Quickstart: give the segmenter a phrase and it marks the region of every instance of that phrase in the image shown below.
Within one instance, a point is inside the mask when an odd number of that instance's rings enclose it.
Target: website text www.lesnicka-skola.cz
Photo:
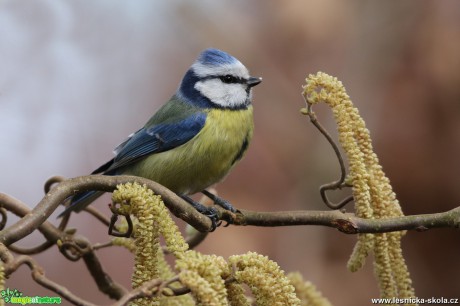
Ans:
[[[430,298],[417,298],[413,297],[415,298],[379,298],[371,299],[372,304],[418,304],[422,305],[423,304],[434,304],[432,305],[439,304],[460,304],[460,302],[459,298],[445,298],[441,297],[437,298],[434,297]]]

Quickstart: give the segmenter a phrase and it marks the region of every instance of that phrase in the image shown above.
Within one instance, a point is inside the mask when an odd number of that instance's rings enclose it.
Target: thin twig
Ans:
[[[83,211],[84,211],[88,213],[94,217],[99,221],[106,226],[109,226],[110,224],[110,220],[98,210],[95,208],[91,206],[87,206]]]
[[[112,280],[109,274],[107,274],[103,268],[90,243],[87,239],[81,236],[76,237],[69,237],[60,243],[60,251],[65,257],[72,261],[76,261],[82,258],[86,265],[88,270],[95,281],[100,291],[106,294],[113,299],[120,299],[127,291],[124,287]]]
[[[111,241],[110,241],[103,243],[99,243],[93,244],[92,248],[93,248],[94,251],[99,250],[105,248],[114,246],[113,242]]]
[[[128,304],[132,300],[144,297],[150,297],[154,296],[157,292],[158,287],[163,283],[160,279],[155,279],[144,283],[139,287],[131,291],[126,294],[119,300],[110,306],[123,306]]]
[[[153,297],[161,294],[167,296],[171,296],[166,289],[173,293],[173,296],[177,296],[186,294],[191,292],[188,287],[176,287],[172,286],[172,284],[179,281],[179,276],[177,275],[169,279],[164,281],[160,279],[155,279],[148,281],[144,283],[139,287],[124,295],[120,300],[110,306],[120,306],[127,305],[129,302],[139,298],[148,297]]]
[[[207,232],[200,232],[196,231],[193,235],[189,236],[186,237],[186,241],[189,246],[190,249],[194,249],[197,246],[202,242],[203,242],[209,233]]]
[[[104,270],[100,262],[93,249],[87,240],[83,238],[78,238],[79,245],[86,244],[87,250],[82,257],[89,271],[96,283],[100,291],[106,294],[111,298],[117,300],[121,299],[127,292],[125,288],[113,280]]]
[[[9,249],[15,253],[23,255],[32,255],[40,253],[48,249],[54,245],[55,244],[53,241],[47,240],[46,241],[34,247],[28,248],[24,248],[14,245],[9,245]]]
[[[7,211],[2,207],[0,207],[1,220],[0,223],[0,230],[2,230],[6,225],[8,217],[7,216]]]

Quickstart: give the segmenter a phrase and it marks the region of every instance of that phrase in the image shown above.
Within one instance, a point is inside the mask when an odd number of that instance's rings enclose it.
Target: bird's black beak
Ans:
[[[251,77],[247,80],[247,84],[249,87],[253,87],[257,85],[262,82],[262,78],[258,77]]]

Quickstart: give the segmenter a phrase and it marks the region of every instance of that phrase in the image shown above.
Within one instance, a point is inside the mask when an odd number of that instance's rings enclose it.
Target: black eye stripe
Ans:
[[[201,80],[218,79],[220,79],[223,83],[230,84],[247,84],[247,79],[246,79],[239,77],[234,76],[229,74],[225,75],[211,75],[201,78]]]
[[[221,76],[220,79],[222,82],[227,83],[235,83],[237,82],[237,78],[233,77],[235,76],[229,75],[224,75],[226,76]]]

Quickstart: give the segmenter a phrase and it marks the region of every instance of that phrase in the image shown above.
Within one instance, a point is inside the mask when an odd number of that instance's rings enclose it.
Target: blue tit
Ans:
[[[246,67],[234,57],[220,50],[214,49],[205,49],[185,74],[176,93],[149,119],[145,125],[114,149],[115,157],[95,170],[92,174],[117,175],[133,175],[146,178],[159,183],[179,195],[201,212],[213,216],[211,212],[187,196],[201,191],[226,209],[235,210],[229,203],[209,193],[204,189],[222,180],[244,155],[252,138],[254,125],[253,121],[252,88],[261,82],[261,78],[251,77]],[[103,192],[91,191],[74,196],[70,205],[63,214],[73,211],[81,211]]]

